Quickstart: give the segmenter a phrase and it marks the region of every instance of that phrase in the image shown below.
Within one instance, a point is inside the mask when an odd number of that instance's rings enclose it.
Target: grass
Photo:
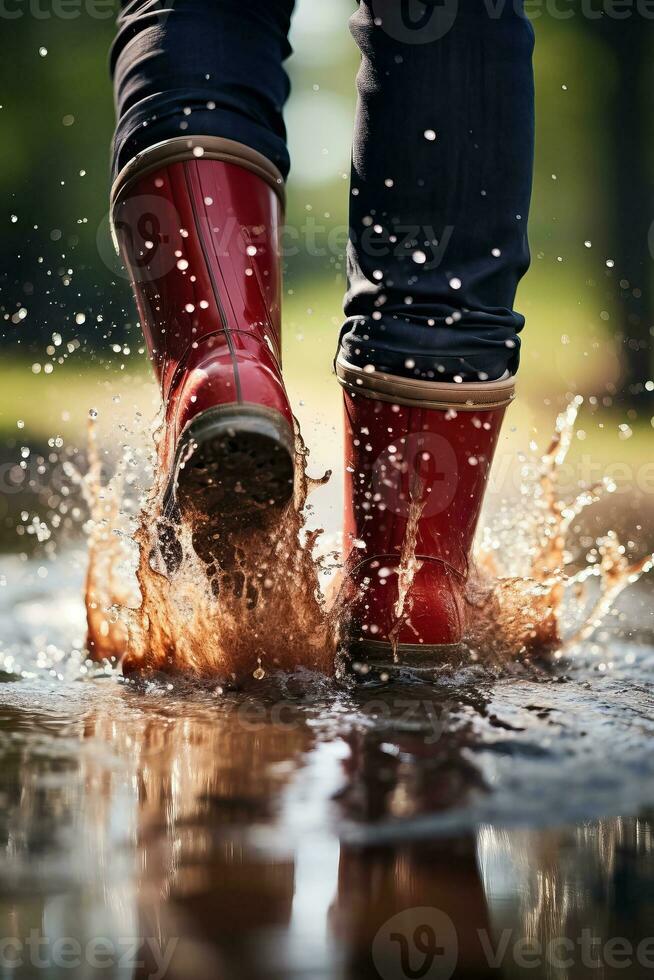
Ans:
[[[574,393],[605,395],[607,380],[618,380],[619,366],[613,344],[592,288],[578,289],[571,271],[536,262],[523,290],[519,305],[528,315],[528,326],[523,336],[523,362],[518,385],[518,401],[510,413],[507,431],[512,448],[525,448],[532,438],[544,444],[552,430],[555,416]],[[90,409],[98,413],[99,430],[115,440],[122,430],[125,436],[148,432],[158,406],[158,397],[146,357],[125,357],[108,353],[92,358],[75,352],[63,365],[55,364],[51,374],[33,373],[31,360],[4,355],[0,370],[0,438],[7,446],[41,442],[58,435],[68,442],[83,439]],[[341,317],[343,283],[336,277],[289,284],[285,301],[284,332],[284,362],[289,392],[318,465],[327,466],[337,450],[341,408],[339,388],[331,369]],[[603,466],[620,463],[633,467],[647,463],[652,431],[649,419],[631,420],[615,409],[582,410],[580,425],[584,435],[575,441],[572,456],[579,461],[590,456]],[[618,426],[628,422],[633,433],[627,440]]]
[[[12,465],[19,460],[22,445],[47,455],[47,441],[60,435],[65,445],[85,449],[89,410],[97,412],[98,443],[102,450],[115,450],[123,443],[133,447],[145,444],[158,409],[158,394],[146,357],[123,358],[109,352],[92,358],[76,352],[62,365],[55,364],[52,374],[32,373],[32,361],[5,355],[0,368],[0,461]],[[543,265],[530,278],[521,306],[529,315],[516,404],[510,409],[502,436],[488,498],[489,511],[514,494],[519,483],[518,452],[546,450],[557,414],[576,392],[601,395],[605,390],[601,378],[602,352],[612,348],[603,320],[595,322],[588,292],[582,303],[576,298],[574,281],[562,271],[557,289],[549,289]],[[342,283],[334,279],[290,284],[286,298],[284,324],[284,363],[289,393],[310,453],[309,472],[317,477],[332,469],[335,477],[313,493],[311,524],[335,533],[341,525],[341,395],[331,367],[341,318]],[[577,432],[561,482],[561,496],[573,500],[581,486],[611,475],[619,491],[602,505],[594,507],[584,523],[596,537],[614,526],[636,557],[650,550],[654,541],[654,463],[651,459],[652,428],[649,419],[629,420],[619,409],[593,406],[589,401],[580,412]],[[3,547],[26,548],[31,542],[14,534],[21,508],[41,510],[35,501],[21,495],[0,501],[0,531]],[[586,351],[597,351],[600,344],[598,357],[584,356]]]

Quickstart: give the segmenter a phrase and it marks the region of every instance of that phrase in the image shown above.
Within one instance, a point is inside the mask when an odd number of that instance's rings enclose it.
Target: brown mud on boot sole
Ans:
[[[209,562],[218,558],[231,533],[249,528],[265,528],[278,520],[293,497],[295,458],[294,436],[291,427],[279,413],[258,405],[239,404],[208,409],[191,422],[182,435],[176,454],[172,474],[164,499],[164,522],[169,525],[168,540],[179,516],[193,527],[194,546],[200,557]],[[170,540],[161,544],[170,554]]]

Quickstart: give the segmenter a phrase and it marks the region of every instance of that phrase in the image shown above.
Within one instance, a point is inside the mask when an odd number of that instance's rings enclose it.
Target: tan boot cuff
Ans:
[[[469,411],[502,408],[510,404],[515,396],[515,382],[512,376],[489,382],[460,383],[417,380],[363,369],[350,364],[339,355],[336,362],[336,374],[341,385],[351,393],[379,400],[407,406],[440,410],[455,409],[461,411]]]
[[[267,183],[277,194],[283,209],[285,205],[285,189],[283,177],[277,169],[265,156],[245,145],[229,139],[210,136],[183,136],[163,141],[156,144],[131,159],[121,171],[114,182],[111,193],[111,203],[112,213],[121,195],[127,191],[132,182],[150,172],[177,162],[195,159],[209,159],[237,165],[254,173]]]

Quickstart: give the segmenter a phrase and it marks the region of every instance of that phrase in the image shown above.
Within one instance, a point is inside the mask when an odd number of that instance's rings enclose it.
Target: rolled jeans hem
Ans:
[[[122,118],[115,133],[112,172],[112,181],[134,157],[161,142],[186,135],[217,137],[232,140],[260,153],[278,169],[284,180],[288,177],[290,164],[285,142],[271,132],[269,128],[250,119],[237,111],[223,108],[209,109],[205,106],[194,110],[187,100],[184,105],[191,108],[191,114],[185,114],[179,103],[166,112],[159,112],[154,119],[145,106],[136,106]]]
[[[466,311],[454,326],[445,322],[452,317],[437,316],[413,318],[407,315],[355,316],[349,318],[342,328],[336,357],[342,355],[349,363],[358,368],[370,367],[377,371],[397,376],[422,380],[449,381],[456,379],[468,381],[483,381],[499,379],[508,371],[514,376],[519,368],[520,341],[515,326],[489,322],[489,314],[476,314]]]

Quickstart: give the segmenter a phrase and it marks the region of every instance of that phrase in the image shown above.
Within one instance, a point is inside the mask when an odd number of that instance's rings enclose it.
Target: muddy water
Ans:
[[[44,580],[37,564],[2,559],[0,682],[0,977],[7,977],[334,978],[485,977],[645,977],[654,974],[654,738],[652,592],[646,580],[622,596],[620,608],[596,638],[547,669],[515,666],[510,672],[474,665],[426,682],[350,688],[306,671],[265,678],[238,692],[222,692],[208,681],[194,687],[161,675],[144,682],[127,681],[78,654],[84,639],[83,556],[67,554]]]
[[[100,484],[91,453],[91,557],[71,550],[46,563],[0,557],[0,978],[336,978],[396,980],[501,977],[570,979],[654,976],[654,595],[648,555],[633,564],[613,534],[575,548],[576,518],[607,486],[590,487],[568,503],[560,499],[556,475],[571,441],[577,403],[561,416],[546,456],[525,462],[522,499],[489,523],[470,596],[473,612],[468,655],[420,677],[397,664],[399,676],[381,684],[372,673],[332,673],[334,618],[319,597],[329,563],[314,563],[315,534],[304,531],[301,517],[240,576],[241,588],[213,592],[188,548],[173,585],[152,564],[148,520],[121,524],[120,493]],[[414,556],[408,541],[400,582],[409,588]],[[398,621],[410,608],[398,602]]]

